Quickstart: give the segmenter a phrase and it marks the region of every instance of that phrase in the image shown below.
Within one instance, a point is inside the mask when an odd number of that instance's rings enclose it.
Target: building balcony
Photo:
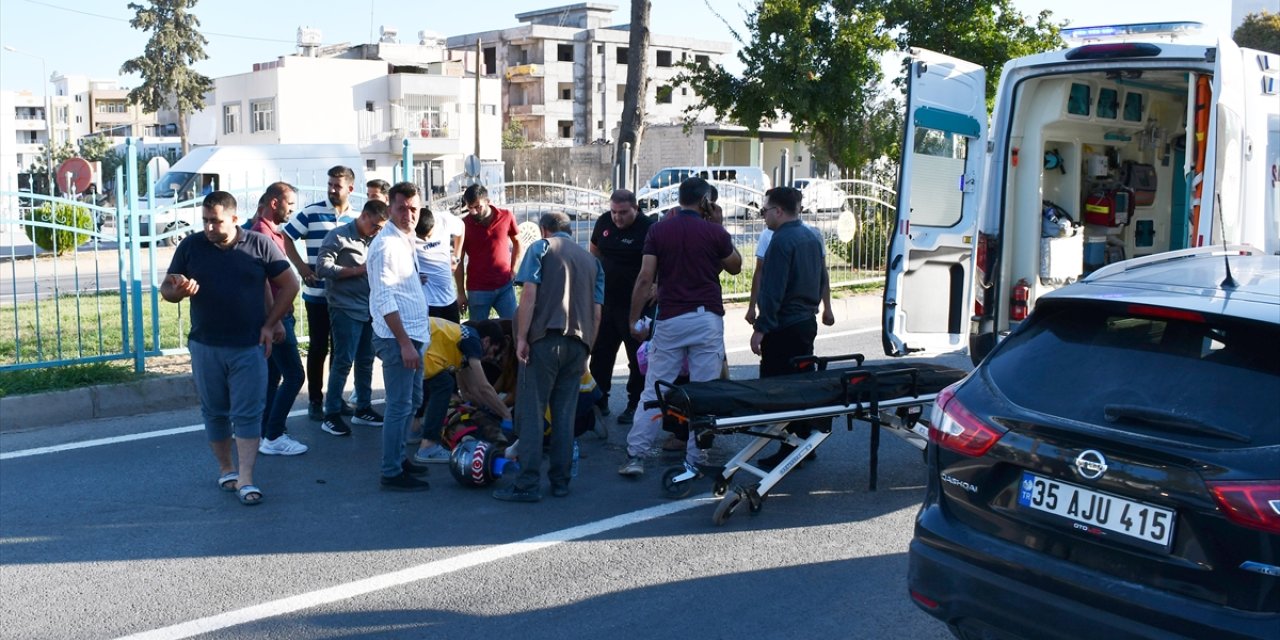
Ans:
[[[403,141],[407,138],[410,143],[410,153],[415,156],[435,156],[464,153],[469,149],[463,149],[456,132],[446,129],[394,129],[390,133],[386,148],[386,152],[397,156],[403,152]]]
[[[510,105],[507,110],[509,116],[514,117],[545,116],[547,112],[547,108],[545,104],[526,104],[522,105]]]
[[[546,74],[545,66],[536,64],[524,64],[522,65],[512,66],[508,67],[505,73],[506,79],[511,82],[529,82],[542,79]]]
[[[14,120],[14,129],[20,131],[45,131],[47,127],[47,121],[42,118],[20,117]]]

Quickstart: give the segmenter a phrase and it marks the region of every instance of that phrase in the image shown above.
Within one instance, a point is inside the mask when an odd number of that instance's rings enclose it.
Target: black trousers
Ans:
[[[626,387],[628,395],[628,406],[634,407],[638,402],[644,386],[645,377],[640,373],[636,355],[640,342],[633,337],[628,326],[629,309],[607,306],[602,308],[601,323],[590,356],[589,371],[600,389],[607,396],[610,391],[618,347],[625,347],[629,368],[629,374]]]
[[[328,304],[303,300],[307,316],[309,341],[306,368],[306,374],[309,402],[314,405],[323,403],[326,362],[331,346],[331,328]]]
[[[812,317],[807,320],[764,334],[761,344],[760,378],[765,378],[799,372],[791,364],[791,359],[800,356],[812,355],[817,331],[816,317]],[[794,422],[787,428],[801,437],[808,437],[814,425],[811,421],[803,420]]]

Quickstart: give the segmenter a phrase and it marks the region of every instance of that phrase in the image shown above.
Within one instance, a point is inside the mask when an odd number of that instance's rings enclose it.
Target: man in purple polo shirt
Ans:
[[[652,226],[645,239],[641,268],[633,291],[629,323],[636,338],[643,339],[645,332],[636,326],[650,297],[653,284],[658,283],[657,314],[651,339],[645,385],[627,442],[628,459],[617,471],[623,476],[638,476],[644,473],[644,455],[653,445],[661,430],[658,410],[644,408],[647,403],[656,399],[654,383],[659,380],[673,381],[681,372],[682,364],[688,360],[690,382],[714,380],[720,377],[724,359],[723,332],[723,299],[719,276],[721,269],[735,275],[741,271],[742,259],[724,226],[707,219],[713,210],[710,184],[702,178],[690,178],[681,183],[679,190],[680,210],[669,218]],[[699,465],[705,463],[706,453],[697,448],[691,435],[686,448],[686,465]]]

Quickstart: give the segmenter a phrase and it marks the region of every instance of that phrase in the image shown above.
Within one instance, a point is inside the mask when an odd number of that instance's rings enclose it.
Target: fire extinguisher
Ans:
[[[1029,296],[1030,288],[1027,280],[1024,278],[1018,281],[1012,289],[1011,295],[1010,318],[1011,321],[1021,321],[1027,318],[1029,311]]]

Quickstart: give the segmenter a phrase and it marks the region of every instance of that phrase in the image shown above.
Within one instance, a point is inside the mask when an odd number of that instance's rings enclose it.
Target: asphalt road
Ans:
[[[637,482],[616,476],[625,430],[608,417],[609,439],[583,435],[581,470],[570,497],[531,504],[498,503],[484,490],[461,487],[442,465],[431,473],[432,490],[421,494],[384,493],[377,486],[379,431],[364,426],[344,440],[326,435],[300,411],[289,422],[290,433],[313,447],[304,457],[259,459],[257,479],[267,496],[264,505],[248,509],[215,486],[216,467],[209,454],[195,410],[94,421],[0,437],[0,638],[206,637],[211,638],[672,638],[945,638],[945,628],[912,606],[905,589],[906,549],[923,486],[921,453],[894,436],[882,439],[879,491],[867,491],[867,427],[846,433],[841,420],[814,462],[784,478],[754,516],[741,507],[724,527],[713,526],[709,482],[702,481],[691,498],[672,501],[661,496],[659,463]],[[861,310],[820,334],[817,351],[825,356],[859,350],[874,358],[880,351],[878,324]],[[756,359],[746,349],[745,324],[734,309],[727,340],[734,377],[755,378]],[[743,436],[719,437],[713,455],[723,458],[746,443]],[[614,395],[614,415],[625,400]]]

